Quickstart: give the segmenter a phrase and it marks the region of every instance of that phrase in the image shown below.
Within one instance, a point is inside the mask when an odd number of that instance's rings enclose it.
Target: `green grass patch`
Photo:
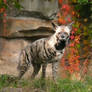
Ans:
[[[37,89],[35,90],[39,90],[39,92],[92,92],[92,78],[88,77],[84,80],[86,81],[80,82],[82,81],[75,81],[67,79],[61,80],[63,79],[58,79],[56,84],[53,80],[49,79],[44,80],[42,79],[27,80],[22,79],[18,81],[16,80],[18,79],[13,76],[3,75],[1,75],[0,78],[0,89],[7,87],[22,88],[26,88],[34,90]]]

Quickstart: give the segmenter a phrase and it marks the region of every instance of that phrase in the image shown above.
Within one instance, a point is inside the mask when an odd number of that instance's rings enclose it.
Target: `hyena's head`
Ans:
[[[54,36],[53,34],[55,42],[54,45],[56,49],[56,50],[60,50],[64,49],[67,44],[70,37],[71,29],[72,31],[72,26],[73,22],[67,25],[65,25],[57,26],[56,24],[52,23],[53,26],[55,31],[55,32]]]

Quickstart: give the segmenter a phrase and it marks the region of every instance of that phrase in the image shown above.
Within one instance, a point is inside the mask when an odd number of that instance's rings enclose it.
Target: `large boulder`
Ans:
[[[13,16],[17,15],[20,11],[20,10],[33,11],[41,12],[43,15],[48,16],[49,16],[58,11],[58,0],[18,0],[17,3],[18,1],[23,8],[21,9],[17,9],[15,8],[13,3],[12,3],[8,5],[12,8],[9,8],[7,12],[8,12],[9,15]],[[19,8],[18,6],[17,8]],[[38,14],[38,16],[39,16],[39,15]]]
[[[52,28],[51,21],[48,21],[36,18],[32,18],[20,17],[7,17],[7,28],[5,34],[2,27],[4,26],[0,27],[1,31],[3,31],[3,32],[0,33],[0,36],[4,36],[2,35],[4,34],[5,37],[10,37],[8,38],[13,37],[11,38],[20,37],[27,37],[42,36],[48,36],[52,34],[53,33]],[[2,24],[0,24],[0,25],[4,25]]]

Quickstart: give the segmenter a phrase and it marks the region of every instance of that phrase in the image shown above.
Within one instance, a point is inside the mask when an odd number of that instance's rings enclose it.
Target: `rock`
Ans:
[[[28,43],[22,39],[5,39],[1,38],[0,41],[0,59],[7,62],[7,61],[10,62],[17,62],[17,61],[19,57],[18,57],[21,51],[21,49],[23,49]]]
[[[33,11],[37,11],[43,13],[44,15],[49,16],[57,11],[58,11],[58,0],[25,0],[27,1],[23,0],[25,1],[20,1],[20,3],[23,7],[24,10]]]
[[[16,76],[17,74],[17,67],[19,60],[19,56],[22,49],[27,45],[28,45],[28,42],[22,39],[7,39],[9,38],[5,39],[6,38],[0,38],[0,74],[7,74]]]
[[[17,37],[28,37],[43,36],[48,36],[52,34],[53,33],[52,28],[51,21],[42,20],[42,19],[33,18],[19,17],[7,17],[7,26],[5,34],[3,31],[2,34],[3,33],[2,35],[1,33],[0,35],[1,36],[4,34],[5,38],[6,37],[10,37],[8,38],[12,37],[14,38]],[[2,25],[1,23],[0,25]],[[2,29],[4,28],[0,28]],[[0,30],[2,31],[4,30]]]

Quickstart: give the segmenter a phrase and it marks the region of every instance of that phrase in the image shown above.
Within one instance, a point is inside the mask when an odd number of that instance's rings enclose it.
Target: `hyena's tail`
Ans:
[[[18,79],[22,79],[21,78],[25,73],[28,69],[30,64],[30,61],[28,53],[25,49],[23,50],[22,51],[19,58],[19,63],[17,69],[19,70]]]

